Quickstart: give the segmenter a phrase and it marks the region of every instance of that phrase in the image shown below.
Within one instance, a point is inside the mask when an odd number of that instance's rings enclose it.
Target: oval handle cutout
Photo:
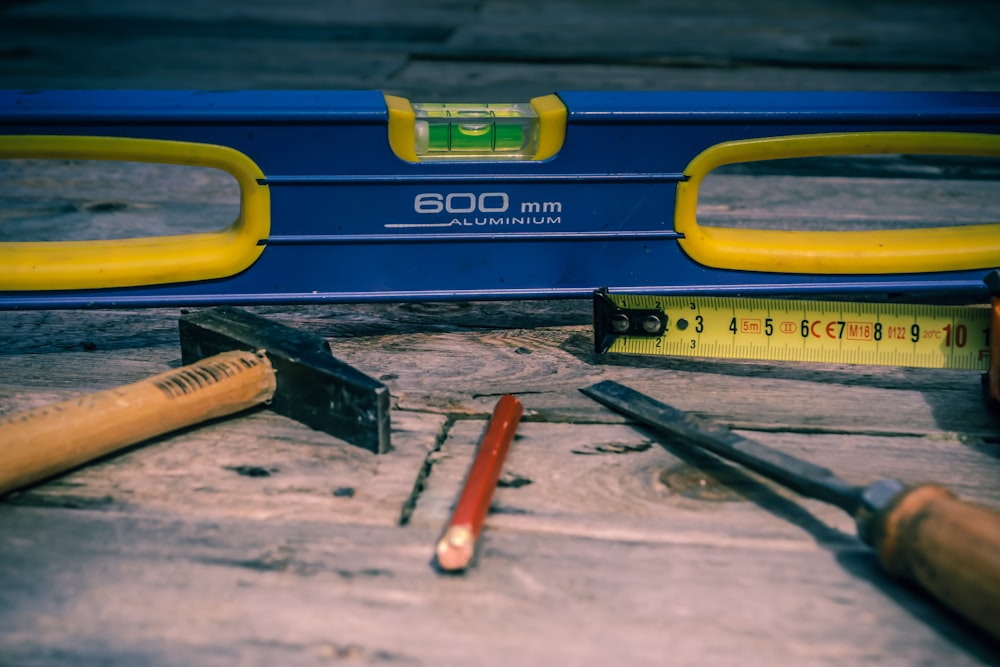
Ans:
[[[995,268],[1000,265],[1000,223],[908,229],[849,231],[822,231],[746,229],[700,225],[697,219],[698,192],[703,179],[713,170],[724,165],[775,159],[845,155],[903,154],[1000,156],[1000,135],[951,132],[860,132],[772,137],[726,142],[710,147],[694,158],[683,172],[688,179],[677,185],[674,229],[685,237],[679,242],[684,252],[697,262],[713,268],[780,273],[861,274],[921,273]]]
[[[270,200],[268,186],[260,184],[265,175],[248,156],[229,147],[207,144],[161,140],[113,137],[36,135],[0,135],[0,159],[41,159],[108,160],[208,167],[222,170],[234,177],[240,187],[240,215],[230,226],[215,232],[102,240],[70,241],[17,241],[0,243],[0,290],[59,290],[125,287],[207,280],[231,276],[251,266],[263,251],[270,227]]]

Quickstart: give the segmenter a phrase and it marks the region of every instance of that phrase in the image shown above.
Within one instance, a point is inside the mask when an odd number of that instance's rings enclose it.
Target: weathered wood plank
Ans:
[[[884,475],[945,482],[965,496],[997,508],[1000,423],[982,409],[976,373],[839,366],[596,356],[591,349],[589,301],[279,306],[253,310],[329,339],[336,355],[385,381],[392,390],[395,451],[379,458],[262,410],[162,438],[0,503],[0,662],[18,664],[456,664],[996,664],[997,648],[921,593],[883,578],[842,511],[795,496],[744,472],[655,439],[579,394],[579,386],[613,378],[836,470],[856,482]],[[0,3],[0,87],[379,88],[421,99],[518,100],[559,89],[704,90],[995,90],[1000,83],[999,8],[973,0],[867,4],[682,0],[667,8],[655,0],[533,2],[528,0],[351,0],[332,6],[312,0],[226,2],[123,0],[89,3],[43,0]],[[145,377],[179,364],[175,308],[119,311],[0,313],[0,410],[4,412]],[[862,215],[888,210],[907,224],[923,209],[965,223],[997,209],[992,192],[978,193],[981,209],[967,208],[969,181],[935,200],[918,180],[891,184],[884,169],[846,194],[809,186],[798,201],[755,189],[761,179],[740,174],[728,180],[705,221],[772,224],[776,213],[815,225],[818,208]],[[431,552],[487,417],[500,393],[517,392],[528,408],[491,513],[479,565],[465,577],[441,577],[430,567]],[[97,198],[75,186],[45,187],[54,230],[132,225],[148,231],[156,217],[200,225],[221,191],[192,183],[185,207],[162,204],[177,184],[152,172],[121,171],[111,178],[125,192]],[[18,169],[7,167],[0,189],[0,234],[41,233],[24,220]]]
[[[161,437],[8,498],[9,503],[27,506],[75,507],[212,517],[220,521],[238,517],[279,520],[388,525],[397,525],[408,510],[427,455],[437,447],[446,418],[438,415],[392,411],[392,452],[377,455],[269,412],[258,411]]]
[[[0,640],[5,658],[18,664],[75,665],[97,657],[114,664],[321,664],[351,659],[367,664],[456,664],[470,661],[484,665],[535,664],[747,664],[878,664],[886,660],[971,665],[988,663],[998,656],[980,635],[919,593],[881,577],[869,555],[850,546],[806,551],[631,542],[491,531],[479,567],[465,577],[440,577],[428,563],[435,534],[432,530],[235,520],[222,523],[91,512],[0,507],[0,564],[10,583],[0,593]]]
[[[852,519],[839,509],[817,501],[805,500],[757,476],[645,430],[619,425],[528,423],[520,425],[505,466],[505,481],[496,492],[489,527],[601,538],[728,547],[806,550],[823,544],[851,542],[855,533]],[[911,482],[935,481],[947,485],[968,500],[1000,508],[1000,491],[994,483],[998,464],[996,447],[979,448],[954,440],[936,438],[748,433],[748,437],[832,469],[853,484],[865,484],[888,476]],[[421,526],[444,525],[484,428],[484,423],[465,419],[451,428],[444,444],[433,456],[426,491],[421,495],[411,522]],[[934,467],[937,461],[948,461],[947,467]]]
[[[23,2],[10,12],[11,16],[49,18],[75,17],[85,19],[132,17],[156,21],[166,19],[182,19],[199,23],[208,23],[238,21],[280,25],[287,23],[314,24],[332,23],[362,25],[398,25],[417,24],[446,26],[478,21],[481,0],[426,0],[418,4],[405,0],[340,0],[333,12],[328,5],[310,0],[287,0],[281,4],[263,0],[245,0],[235,4],[223,2],[206,5],[198,0],[178,0],[165,5],[157,0],[109,0],[105,2],[85,4],[55,0]]]
[[[240,190],[234,178],[221,170],[199,167],[111,161],[23,160],[0,160],[0,177],[4,185],[0,193],[0,241],[94,240],[216,231],[229,225],[239,216]]]
[[[603,379],[614,379],[672,402],[679,408],[718,418],[728,424],[766,430],[777,429],[910,434],[957,432],[976,437],[996,437],[997,421],[984,409],[978,373],[959,371],[926,371],[919,369],[889,369],[821,364],[745,364],[728,361],[595,355],[589,326],[480,333],[407,334],[337,341],[338,354],[343,360],[394,374],[386,380],[401,408],[484,415],[502,391],[533,397],[527,414],[545,420],[617,420],[575,390]]]
[[[501,392],[535,397],[528,416],[544,420],[622,421],[576,392],[580,388],[608,377],[674,402],[681,408],[717,418],[728,424],[762,430],[784,429],[827,432],[901,434],[959,433],[972,438],[995,438],[999,434],[996,419],[984,409],[978,373],[893,368],[884,380],[868,383],[882,368],[805,364],[757,365],[722,361],[600,356],[593,354],[589,327],[486,333],[401,334],[379,337],[336,340],[337,357],[382,380],[388,385],[400,409],[448,414],[486,415]],[[75,387],[80,392],[123,384],[165,370],[175,358],[172,353],[137,351],[108,365],[109,354],[70,352],[34,357],[0,356],[0,376],[12,378],[4,383],[11,402],[4,411],[30,407],[50,398],[58,387]],[[35,388],[43,390],[39,398],[30,396]]]
[[[748,11],[740,2],[674,3],[668,8],[647,2],[609,3],[548,3],[543,6],[524,1],[402,3],[395,0],[341,3],[335,13],[305,0],[292,3],[199,3],[111,2],[84,6],[52,0],[5,8],[0,30],[1,85],[8,87],[57,87],[302,88],[379,88],[423,98],[514,100],[561,89],[756,89],[843,90],[996,89],[1000,56],[991,34],[999,19],[993,6],[979,2],[898,4],[858,7],[833,2],[811,3],[808,8],[771,2]]]
[[[766,364],[713,360],[632,357],[594,354],[589,326],[519,329],[477,330],[492,325],[492,312],[504,310],[502,302],[486,306],[483,314],[461,307],[449,316],[443,307],[427,324],[445,331],[430,332],[396,323],[403,330],[390,335],[337,337],[341,316],[350,306],[332,307],[328,316],[312,322],[301,316],[285,321],[330,337],[336,356],[387,383],[399,408],[407,410],[487,415],[493,400],[503,392],[535,396],[534,415],[540,419],[621,421],[609,412],[597,409],[575,390],[609,377],[675,402],[681,408],[716,417],[732,425],[756,428],[904,434],[961,433],[971,437],[997,437],[999,424],[983,407],[978,374],[972,372],[809,364]],[[80,326],[57,333],[64,317],[46,313],[4,313],[0,319],[23,331],[26,322],[43,322],[54,317],[54,326],[42,329],[54,336],[22,334],[15,345],[32,356],[0,355],[0,375],[11,392],[18,393],[34,388],[50,391],[61,387],[102,388],[133,381],[176,364],[180,352],[173,344],[174,311],[166,310],[132,314],[114,311],[101,327],[108,337]],[[385,320],[406,308],[388,305],[381,313]],[[579,317],[582,312],[555,310],[555,317]],[[133,348],[125,357],[104,349],[120,349],[121,344]],[[378,317],[365,327],[369,333],[380,328]],[[79,313],[70,317],[85,318],[101,321],[96,314]],[[342,320],[347,331],[355,328],[350,315]],[[281,321],[280,309],[270,309],[270,315]],[[99,348],[92,352],[81,351],[84,343]],[[508,322],[507,316],[497,315],[497,323]],[[369,316],[379,307],[367,306]]]
[[[991,91],[1000,87],[1000,68],[951,72],[946,78],[937,72],[915,71],[895,71],[888,77],[884,71],[873,69],[846,70],[832,66],[790,68],[744,65],[738,67],[705,65],[681,67],[625,64],[543,62],[533,63],[480,60],[452,62],[415,55],[381,86],[388,91],[418,100],[475,101],[520,101],[562,90],[758,91],[761,81],[767,81],[767,89],[799,91],[925,91],[950,90]]]
[[[902,178],[860,178],[839,176],[815,177],[774,175],[766,176],[708,175],[699,191],[698,222],[715,226],[763,229],[786,229],[847,231],[874,229],[916,229],[986,223],[995,220],[1000,212],[1000,195],[995,180],[961,180]]]
[[[672,66],[761,64],[863,66],[893,69],[981,69],[1000,65],[1000,54],[991,37],[999,15],[991,5],[979,3],[925,3],[857,7],[833,2],[813,3],[807,8],[769,5],[751,15],[733,16],[731,2],[673,4],[668,8],[646,2],[626,2],[623,6],[591,2],[583,13],[571,2],[546,3],[543,7],[523,0],[497,0],[485,3],[439,2],[411,7],[399,2],[347,3],[335,15],[306,3],[284,3],[279,7],[257,2],[233,8],[224,4],[208,9],[189,1],[167,9],[150,3],[113,3],[81,9],[52,1],[10,10],[9,26],[18,33],[45,31],[72,35],[88,20],[92,38],[126,33],[135,36],[189,35],[202,42],[224,36],[230,39],[335,40],[351,42],[363,48],[371,42],[401,50],[421,51],[455,60],[479,57],[540,60],[554,57],[582,62],[636,60]],[[145,47],[156,55],[155,41]]]
[[[485,6],[486,20],[461,28],[449,42],[450,47],[468,57],[480,54],[517,54],[519,59],[561,56],[576,60],[641,59],[678,65],[712,62],[723,64],[749,63],[818,64],[894,68],[988,67],[1000,64],[1000,49],[990,35],[1000,16],[996,7],[961,2],[947,5],[930,2],[909,4],[855,5],[831,2],[790,5],[772,2],[750,14],[733,15],[731,2],[673,3],[668,7],[652,3],[626,3],[625,7],[604,3],[590,3],[586,12],[573,11],[577,4],[568,0],[538,6],[522,0],[498,0]]]
[[[248,40],[236,51],[182,37],[145,40],[139,45],[118,42],[111,36],[107,40],[55,38],[48,44],[41,38],[30,39],[29,46],[21,46],[16,36],[0,30],[0,39],[11,46],[0,74],[0,86],[7,88],[47,89],[70,88],[141,88],[156,87],[182,89],[366,89],[376,87],[406,62],[402,55],[393,53],[356,54],[348,46],[339,48],[293,41],[281,42],[266,39]]]

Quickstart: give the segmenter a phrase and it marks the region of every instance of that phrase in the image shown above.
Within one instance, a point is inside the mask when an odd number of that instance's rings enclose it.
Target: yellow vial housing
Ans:
[[[562,146],[565,137],[566,107],[555,94],[532,99],[529,103],[489,104],[412,103],[402,97],[386,96],[389,113],[389,136],[391,148],[401,158],[410,162],[453,160],[490,161],[499,160],[543,160],[554,156]]]

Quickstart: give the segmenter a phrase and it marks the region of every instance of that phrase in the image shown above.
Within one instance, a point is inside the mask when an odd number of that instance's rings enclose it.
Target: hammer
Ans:
[[[179,324],[183,366],[135,383],[0,417],[0,496],[65,471],[112,452],[162,434],[265,404],[276,412],[379,454],[389,450],[389,391],[383,384],[333,357],[325,340],[233,307],[220,307],[181,316]]]

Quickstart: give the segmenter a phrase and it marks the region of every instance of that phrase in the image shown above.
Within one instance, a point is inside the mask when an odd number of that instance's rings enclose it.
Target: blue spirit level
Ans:
[[[241,212],[232,226],[214,232],[111,240],[0,242],[0,308],[11,308],[590,296],[599,286],[630,293],[739,295],[896,293],[959,294],[986,301],[985,272],[1000,265],[1000,224],[853,232],[740,229],[700,224],[697,214],[698,190],[705,176],[722,165],[795,157],[867,154],[926,154],[1000,156],[1000,93],[557,93],[522,104],[486,105],[419,104],[373,92],[0,91],[0,159],[109,160],[197,165],[227,170],[240,185]]]

